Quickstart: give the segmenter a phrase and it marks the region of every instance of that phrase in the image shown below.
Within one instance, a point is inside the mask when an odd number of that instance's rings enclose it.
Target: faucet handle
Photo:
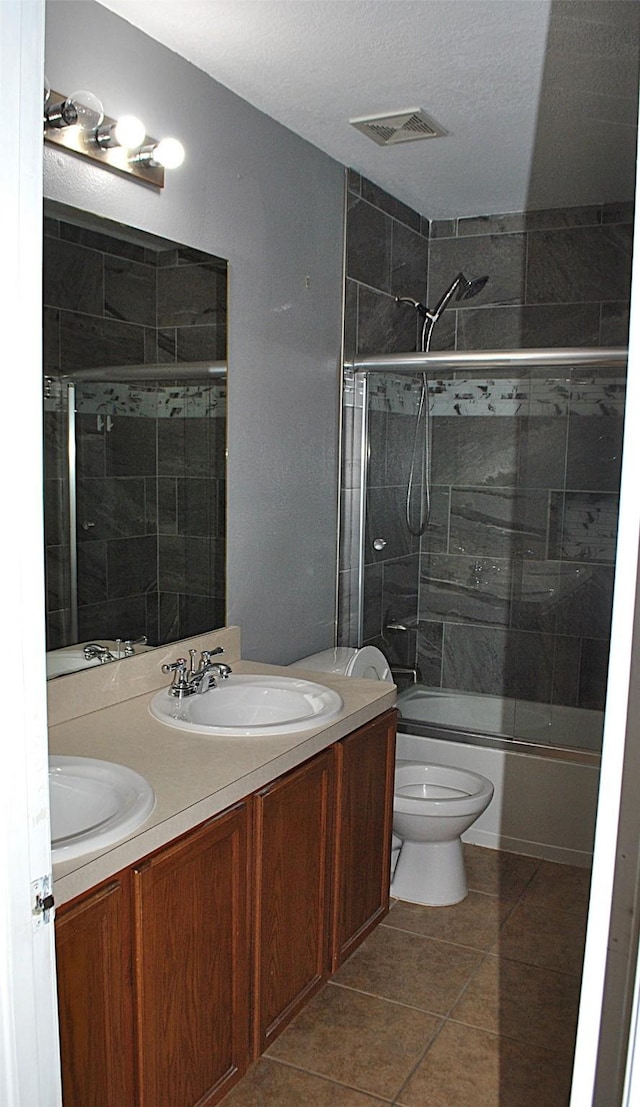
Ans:
[[[162,664],[162,670],[164,673],[181,672],[186,672],[187,662],[185,658],[178,658],[174,663]]]
[[[209,663],[212,657],[220,654],[224,653],[224,648],[219,646],[211,650],[203,649],[201,652],[201,659],[203,665]]]
[[[187,676],[187,662],[186,658],[178,658],[174,663],[162,664],[161,671],[165,673],[173,673],[172,683],[169,689],[169,695],[180,697],[188,693],[189,685],[189,680]]]
[[[166,665],[163,665],[163,673],[167,673],[186,672],[187,664],[187,658],[178,658],[177,661],[170,662]]]

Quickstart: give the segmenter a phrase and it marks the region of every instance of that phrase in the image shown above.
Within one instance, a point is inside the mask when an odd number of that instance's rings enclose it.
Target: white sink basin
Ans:
[[[322,685],[302,679],[274,676],[232,675],[202,695],[195,694],[181,699],[171,696],[167,690],[157,693],[149,703],[152,715],[166,725],[192,732],[230,736],[264,736],[305,731],[319,727],[342,711],[343,699],[338,693]]]
[[[131,833],[148,817],[155,805],[155,794],[146,780],[128,767],[118,764],[84,757],[54,755],[49,757],[49,780],[51,815],[52,857],[54,863],[74,858],[110,845]]]
[[[62,649],[47,653],[46,663],[47,677],[50,678],[78,671],[87,668],[94,667],[99,664],[99,659],[86,659],[81,649]]]

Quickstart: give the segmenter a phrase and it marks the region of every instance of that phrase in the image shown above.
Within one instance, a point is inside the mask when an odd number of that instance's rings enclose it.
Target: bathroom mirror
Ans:
[[[205,631],[225,623],[226,376],[227,264],[225,260],[62,205],[45,202],[43,274],[44,332],[43,378],[46,594],[48,675],[53,676],[100,663],[100,650],[84,650],[86,643],[95,643],[115,658]]]

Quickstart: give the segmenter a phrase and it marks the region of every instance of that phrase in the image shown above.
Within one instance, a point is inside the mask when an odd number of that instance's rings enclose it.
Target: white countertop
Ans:
[[[233,656],[235,639],[231,638],[223,659],[232,665],[234,673],[297,675],[336,689],[345,701],[343,711],[326,726],[314,731],[270,737],[230,738],[194,734],[166,726],[151,716],[148,704],[156,689],[168,685],[168,678],[159,671],[166,654],[175,659],[191,642],[148,653],[139,659],[129,659],[100,669],[60,678],[52,683],[49,702],[52,721],[65,714],[63,704],[69,703],[68,715],[49,728],[49,747],[52,754],[80,755],[120,763],[142,774],[154,789],[157,804],[148,819],[130,836],[112,846],[53,866],[54,892],[58,906],[84,892],[285,773],[394,705],[397,692],[393,684],[236,660]],[[214,636],[210,635],[191,640],[200,648],[211,645]],[[111,687],[92,700],[91,691],[107,681]],[[120,701],[103,706],[104,699],[113,699],[113,685],[117,684]],[[142,684],[154,685],[135,695]],[[216,632],[220,641],[225,641],[224,632]]]

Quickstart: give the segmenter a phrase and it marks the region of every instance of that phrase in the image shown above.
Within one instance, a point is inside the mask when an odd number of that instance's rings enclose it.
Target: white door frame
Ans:
[[[0,543],[5,631],[0,646],[4,684],[4,718],[3,769],[0,775],[0,1100],[4,1107],[59,1107],[61,1102],[52,925],[32,928],[30,882],[50,871],[47,770],[42,501],[41,370],[40,328],[41,294],[42,143],[41,122],[44,25],[44,0],[0,0],[0,72],[2,76],[3,125],[0,129],[0,193],[3,222],[2,282],[4,395],[0,408],[0,456],[3,476],[2,509],[5,533]],[[640,424],[640,262],[636,256],[632,294],[632,321],[619,539],[610,672],[591,899],[571,1107],[584,1107],[592,1101],[605,967],[629,689],[640,516],[635,487],[640,466],[640,434],[631,427]],[[632,1104],[639,1080],[630,1063],[625,1103]],[[638,1007],[638,991],[628,1057],[633,1056]]]
[[[0,469],[2,473],[0,561],[3,625],[0,648],[3,683],[2,769],[0,773],[0,1101],[4,1107],[57,1107],[61,1104],[53,924],[34,926],[30,884],[50,872],[43,564],[41,381],[42,103],[44,39],[44,0],[0,0],[0,73],[2,77],[2,125],[0,129],[0,209],[3,227],[2,276],[2,399],[0,403]]]
[[[640,653],[639,619],[640,609],[639,565],[640,501],[638,494],[638,475],[640,468],[640,166],[638,162],[636,169],[635,245],[631,293],[629,351],[615,584],[603,746],[588,921],[570,1107],[585,1107],[593,1102],[599,1037],[608,1032],[617,1035],[621,1028],[603,1025],[602,1013],[614,876],[616,865],[622,782],[626,742],[636,742],[640,726],[638,695],[633,686],[632,652]],[[635,1015],[631,1035],[622,1055],[632,1058]]]

